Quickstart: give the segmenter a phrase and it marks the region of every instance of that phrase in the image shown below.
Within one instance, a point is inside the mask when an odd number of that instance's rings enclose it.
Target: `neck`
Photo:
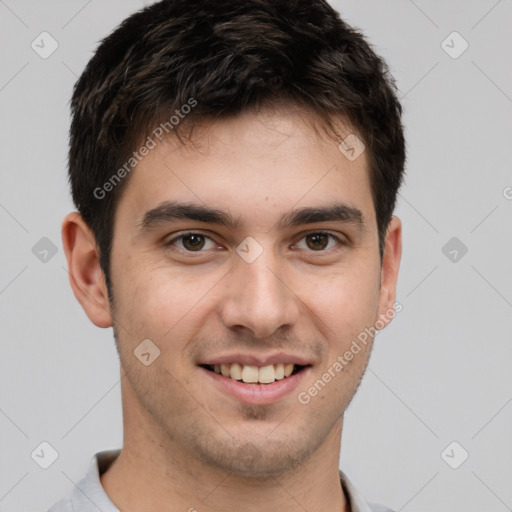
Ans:
[[[317,451],[302,465],[277,475],[250,477],[227,472],[198,459],[184,447],[174,440],[170,440],[145,410],[139,410],[130,415],[129,409],[124,408],[124,443],[120,455],[113,464],[101,477],[101,484],[112,501],[122,512],[140,512],[151,509],[167,512],[187,511],[216,512],[231,510],[261,511],[263,504],[266,509],[284,512],[325,512],[329,511],[350,512],[339,479],[339,462],[343,417],[339,419]],[[126,397],[123,389],[123,406]]]

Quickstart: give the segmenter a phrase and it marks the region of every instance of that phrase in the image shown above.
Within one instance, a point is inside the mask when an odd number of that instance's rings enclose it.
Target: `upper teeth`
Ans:
[[[215,372],[236,380],[241,380],[246,383],[260,383],[265,384],[272,383],[276,380],[280,380],[291,375],[294,369],[294,363],[283,364],[283,363],[261,367],[250,365],[241,365],[237,363],[233,363],[231,364],[215,364],[213,368]]]

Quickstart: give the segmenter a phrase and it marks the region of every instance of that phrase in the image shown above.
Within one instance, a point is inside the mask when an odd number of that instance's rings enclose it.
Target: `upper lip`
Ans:
[[[203,365],[208,365],[223,364],[238,363],[244,365],[251,365],[261,367],[278,364],[280,363],[287,364],[292,363],[298,365],[305,366],[311,364],[310,360],[293,354],[288,354],[283,352],[273,353],[274,354],[238,353],[224,354],[205,359],[198,364]]]

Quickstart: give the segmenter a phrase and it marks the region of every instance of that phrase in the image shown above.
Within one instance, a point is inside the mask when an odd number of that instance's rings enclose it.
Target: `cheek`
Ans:
[[[186,340],[191,338],[203,321],[217,279],[212,276],[203,275],[199,280],[197,276],[173,270],[164,265],[141,264],[138,268],[124,273],[124,279],[117,288],[116,299],[116,317],[125,326],[131,338],[142,339],[149,338],[164,350],[170,346],[177,348],[178,340]]]
[[[340,343],[346,342],[348,337],[356,335],[368,325],[373,325],[378,309],[379,289],[378,272],[370,265],[361,265],[356,268],[347,268],[324,275],[320,278],[311,280],[303,287],[304,293],[299,295],[313,313],[312,318],[316,318],[320,321],[318,327],[325,335],[327,339],[333,339]]]

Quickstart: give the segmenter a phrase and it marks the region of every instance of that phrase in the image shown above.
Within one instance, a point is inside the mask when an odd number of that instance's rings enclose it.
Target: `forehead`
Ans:
[[[145,213],[160,204],[175,201],[198,204],[229,212],[242,225],[250,224],[262,227],[276,222],[276,215],[281,216],[297,208],[339,204],[361,211],[366,224],[375,223],[366,152],[355,159],[347,158],[347,152],[339,149],[339,142],[329,137],[319,128],[311,114],[294,110],[282,111],[271,110],[257,113],[246,113],[232,118],[203,123],[195,127],[189,140],[180,141],[173,135],[161,141],[154,137],[152,147],[133,170],[118,206],[118,215],[123,218],[127,217],[132,225],[139,224]],[[341,138],[350,141],[356,136],[348,125],[340,122],[336,128]]]

